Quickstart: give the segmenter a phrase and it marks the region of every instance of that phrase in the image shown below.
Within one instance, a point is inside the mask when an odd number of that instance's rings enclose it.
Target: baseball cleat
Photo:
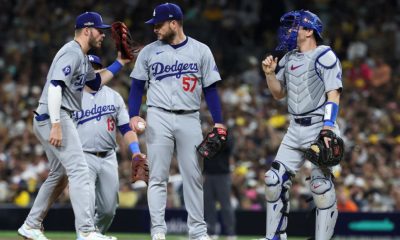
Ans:
[[[190,240],[211,240],[211,238],[206,234],[207,235],[203,235],[198,238],[194,238]]]
[[[18,234],[25,240],[49,240],[43,233],[40,229],[34,229],[30,227],[24,223],[18,230]]]
[[[157,233],[152,236],[152,240],[165,240],[166,238],[164,233]]]
[[[94,231],[94,232],[85,233],[81,232],[78,234],[78,236],[77,240],[117,240],[117,238],[116,237],[108,236],[102,234],[98,232]]]

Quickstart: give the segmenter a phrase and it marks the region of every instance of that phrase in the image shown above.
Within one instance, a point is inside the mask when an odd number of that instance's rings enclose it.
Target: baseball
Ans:
[[[145,124],[142,122],[138,122],[137,126],[140,130],[144,130],[145,128]]]

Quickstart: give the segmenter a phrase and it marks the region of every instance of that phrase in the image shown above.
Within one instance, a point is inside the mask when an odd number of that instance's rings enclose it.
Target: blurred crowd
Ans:
[[[234,208],[257,211],[265,208],[264,183],[264,173],[269,168],[288,125],[288,115],[285,101],[275,101],[267,88],[261,69],[261,61],[267,53],[272,53],[276,43],[276,32],[280,17],[284,12],[295,9],[308,9],[318,14],[324,23],[324,44],[330,45],[342,62],[344,87],[338,120],[346,147],[345,159],[334,171],[339,210],[371,212],[400,211],[400,64],[400,2],[395,0],[388,1],[378,0],[316,0],[310,1],[210,0],[204,1],[182,0],[176,2],[183,8],[185,16],[184,25],[187,34],[209,45],[213,52],[223,79],[220,88],[225,121],[235,142],[231,166],[233,183],[231,197]],[[38,189],[49,173],[48,163],[42,147],[32,132],[32,111],[36,108],[52,58],[62,45],[73,38],[75,17],[84,11],[97,11],[102,14],[105,22],[125,21],[136,39],[144,45],[156,39],[151,28],[143,23],[151,17],[153,8],[162,1],[122,0],[117,2],[89,0],[71,1],[17,0],[13,1],[2,1],[0,12],[0,204],[11,204],[23,207],[28,206],[33,202]],[[129,150],[123,141],[119,141],[118,155],[120,170],[120,207],[147,207],[146,187],[130,184],[130,159]],[[291,191],[291,210],[309,210],[313,208],[307,178],[310,174],[310,165],[307,161],[300,172],[296,174]],[[176,161],[172,161],[167,207],[178,208],[183,206],[182,183]],[[119,73],[111,84],[126,100],[128,96],[132,63]],[[91,53],[101,56],[105,65],[110,64],[117,55],[109,33],[101,49]],[[204,131],[210,130],[211,118],[204,103],[201,110]],[[56,204],[69,205],[68,191],[66,189]],[[141,138],[141,148],[145,153],[144,134]],[[143,105],[142,113],[147,107]]]

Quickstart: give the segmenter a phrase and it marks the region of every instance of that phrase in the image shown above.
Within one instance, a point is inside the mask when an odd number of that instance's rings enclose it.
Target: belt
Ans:
[[[179,115],[182,114],[189,114],[194,113],[200,111],[198,110],[171,110],[160,107],[154,106],[150,106],[150,105],[147,107],[154,107],[170,113],[179,114]]]
[[[68,113],[68,114],[72,119],[73,111],[70,110],[62,106],[61,105],[61,109]]]
[[[309,126],[319,122],[322,122],[322,117],[306,117],[304,118],[295,118],[294,121],[298,124],[302,126]]]
[[[106,157],[108,155],[109,151],[97,152],[93,152],[85,151],[83,152],[88,153],[96,156],[102,158]]]

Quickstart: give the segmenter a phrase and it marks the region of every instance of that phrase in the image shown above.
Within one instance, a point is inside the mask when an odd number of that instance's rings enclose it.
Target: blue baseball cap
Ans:
[[[183,18],[183,14],[181,9],[178,5],[171,3],[165,3],[160,5],[159,5],[154,9],[153,14],[153,18],[145,22],[147,24],[156,24],[169,20],[182,20]]]
[[[103,21],[101,15],[95,12],[85,12],[77,17],[76,20],[75,29],[79,29],[87,27],[90,27],[102,29],[110,28],[112,26],[103,23]]]
[[[102,65],[100,57],[99,57],[95,55],[88,55],[88,58],[89,62],[100,65],[101,68],[104,66]]]

